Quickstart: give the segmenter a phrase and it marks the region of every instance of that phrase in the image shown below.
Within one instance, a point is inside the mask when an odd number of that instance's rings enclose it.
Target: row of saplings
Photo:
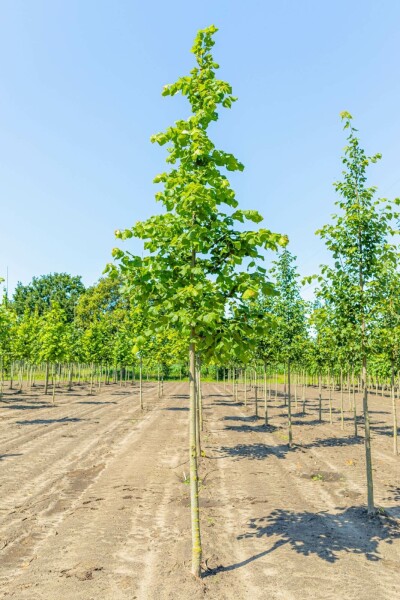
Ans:
[[[290,362],[285,368],[268,369],[266,365],[261,368],[221,368],[216,370],[216,381],[222,384],[225,392],[231,391],[234,402],[242,402],[246,408],[250,402],[254,407],[254,415],[256,419],[263,418],[266,428],[270,422],[268,408],[273,404],[278,407],[283,396],[287,416],[288,438],[288,447],[293,448],[292,412],[293,402],[296,412],[301,406],[301,412],[304,416],[307,411],[315,409],[307,398],[307,388],[311,386],[317,391],[317,402],[318,421],[322,423],[324,411],[329,413],[329,423],[333,423],[335,393],[339,393],[339,403],[340,427],[344,430],[346,409],[350,413],[354,428],[354,436],[359,437],[357,402],[357,394],[363,394],[363,407],[364,429],[366,421],[369,425],[368,405],[365,401],[365,397],[372,393],[391,400],[393,423],[393,453],[398,456],[398,446],[397,401],[400,397],[400,374],[395,378],[393,373],[389,382],[383,378],[369,376],[368,386],[363,384],[362,377],[353,367],[347,370],[341,369],[339,373],[325,372],[317,372],[309,373],[305,370],[298,370],[291,374]],[[195,401],[191,412],[194,418],[190,428],[191,486],[192,538],[198,542],[192,548],[197,557],[192,560],[197,561],[202,552],[200,532],[199,492],[198,485],[198,464],[201,453],[201,433],[203,429],[201,379],[200,372],[197,367],[194,371],[195,377],[190,380]],[[366,470],[369,497],[373,491],[372,468]],[[364,435],[365,444],[371,444],[370,431]],[[375,504],[372,511],[369,502],[368,507],[369,517],[376,513]],[[279,387],[283,387],[283,395],[279,391]]]

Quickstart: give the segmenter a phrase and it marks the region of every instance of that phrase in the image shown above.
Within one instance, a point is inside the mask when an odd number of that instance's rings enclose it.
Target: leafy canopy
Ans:
[[[238,352],[244,351],[242,341],[253,325],[248,301],[261,291],[266,294],[272,290],[272,284],[266,280],[266,270],[259,265],[264,250],[275,250],[286,243],[286,238],[267,229],[245,230],[239,228],[239,224],[249,221],[259,223],[263,219],[257,211],[238,209],[238,202],[225,172],[242,171],[244,167],[233,154],[217,149],[207,133],[210,122],[217,121],[219,107],[230,108],[235,101],[230,85],[216,77],[218,66],[210,52],[214,44],[213,36],[218,29],[212,26],[198,32],[192,49],[197,63],[189,74],[164,87],[163,96],[172,96],[179,94],[187,98],[191,108],[191,115],[152,137],[152,142],[167,146],[167,161],[171,169],[156,176],[154,182],[163,186],[155,197],[165,207],[165,212],[125,230],[116,232],[116,237],[123,240],[134,237],[144,240],[145,256],[141,257],[115,248],[113,254],[126,281],[131,300],[150,315],[151,333],[158,329],[173,327],[187,341],[195,339],[199,350],[210,355],[234,350]],[[248,267],[240,269],[244,262]]]

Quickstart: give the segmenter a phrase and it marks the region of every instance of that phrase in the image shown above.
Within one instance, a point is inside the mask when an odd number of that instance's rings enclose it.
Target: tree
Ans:
[[[46,363],[45,395],[48,391],[49,363],[53,363],[53,401],[54,403],[55,388],[54,365],[63,361],[67,350],[67,345],[66,326],[67,320],[65,311],[55,302],[51,309],[42,315],[40,319],[40,325],[38,343],[39,341],[39,350],[38,354],[39,360]]]
[[[77,303],[85,289],[80,276],[72,276],[66,273],[54,273],[37,277],[33,277],[32,282],[26,286],[18,282],[13,296],[12,303],[18,316],[22,317],[25,312],[33,313],[36,312],[40,316],[50,309],[52,304],[56,302],[61,309],[65,311],[65,317],[69,322],[73,320]]]
[[[368,500],[368,513],[375,513],[373,487],[370,427],[368,405],[367,376],[367,362],[374,321],[384,291],[382,287],[381,268],[388,260],[396,261],[395,248],[388,243],[388,237],[395,233],[391,225],[392,219],[398,215],[394,212],[394,204],[399,204],[399,199],[392,202],[385,200],[375,200],[376,188],[366,186],[366,171],[368,166],[382,157],[378,154],[369,158],[361,147],[352,123],[352,117],[347,111],[341,114],[344,127],[349,133],[342,161],[344,165],[343,180],[335,183],[334,186],[340,197],[336,203],[341,213],[333,217],[333,223],[325,226],[318,232],[332,255],[334,265],[323,265],[319,281],[327,288],[328,281],[331,289],[330,301],[340,313],[343,321],[351,325],[354,329],[362,367],[361,380],[365,433],[365,445]]]
[[[85,293],[80,295],[76,306],[75,314],[77,323],[84,328],[91,322],[101,319],[103,315],[111,314],[115,310],[120,307],[126,308],[126,299],[123,298],[121,290],[121,279],[118,276],[114,277],[103,277],[94,285],[86,289]]]
[[[376,348],[379,354],[378,358],[383,358],[383,362],[387,364],[387,370],[390,374],[392,403],[393,429],[393,451],[396,456],[398,452],[397,417],[397,410],[395,394],[395,370],[399,368],[400,352],[400,275],[397,269],[397,264],[390,260],[381,267],[381,281],[383,292],[381,299],[380,308],[374,333],[373,347]]]
[[[300,295],[300,286],[298,282],[299,277],[295,264],[295,258],[286,247],[275,262],[271,272],[275,277],[277,296],[273,299],[272,310],[276,318],[277,327],[274,335],[279,357],[287,366],[288,394],[287,398],[288,422],[288,432],[289,446],[292,446],[293,439],[291,411],[291,364],[301,357],[303,344],[306,338],[306,325],[305,304]]]
[[[13,359],[27,361],[33,364],[38,356],[41,325],[40,320],[37,314],[26,311],[22,317],[16,321],[12,332],[11,349]]]
[[[12,333],[15,326],[15,314],[8,302],[6,294],[4,294],[1,302],[0,303],[0,399],[2,398],[3,388],[3,380],[4,370],[7,366],[10,360],[12,344]],[[4,280],[0,277],[0,283]]]
[[[257,295],[259,289],[267,293],[272,287],[265,277],[265,270],[256,263],[261,258],[260,249],[277,249],[278,244],[287,242],[285,238],[266,229],[255,231],[238,230],[237,224],[248,220],[258,223],[263,219],[256,210],[236,210],[238,203],[224,171],[242,171],[244,167],[232,154],[216,149],[207,132],[209,125],[218,119],[218,106],[229,108],[236,99],[229,84],[216,78],[217,65],[212,56],[213,36],[217,29],[213,26],[199,32],[192,48],[197,64],[190,74],[163,88],[163,96],[173,96],[179,93],[188,99],[192,112],[188,119],[178,121],[164,132],[154,135],[151,140],[161,145],[169,144],[167,161],[173,168],[159,175],[153,181],[163,184],[163,190],[156,193],[156,199],[164,205],[165,212],[116,234],[119,239],[136,237],[144,240],[146,255],[142,257],[117,249],[112,254],[119,263],[120,271],[131,291],[131,302],[141,307],[151,317],[147,323],[152,334],[173,327],[186,342],[189,355],[190,407],[190,483],[192,538],[192,574],[200,577],[202,552],[200,532],[198,490],[198,459],[196,448],[197,411],[196,406],[196,352],[207,358],[234,350],[240,353],[243,335],[249,332],[251,327],[246,299]],[[246,271],[239,269],[246,258],[251,258]]]

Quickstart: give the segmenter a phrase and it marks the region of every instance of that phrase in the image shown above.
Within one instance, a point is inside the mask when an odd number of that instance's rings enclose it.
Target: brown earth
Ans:
[[[201,470],[201,492],[204,575],[200,582],[190,576],[190,532],[187,476],[188,384],[166,383],[164,397],[158,401],[155,383],[145,384],[145,411],[139,411],[137,388],[109,386],[92,397],[83,388],[58,396],[54,407],[50,397],[37,393],[6,395],[0,407],[0,598],[23,600],[196,600],[202,598],[220,600],[393,599],[400,597],[400,458],[392,454],[390,398],[370,397],[373,432],[373,460],[377,505],[384,509],[376,518],[368,518],[365,509],[364,449],[362,439],[353,439],[351,413],[346,413],[345,431],[340,430],[337,393],[333,413],[334,424],[330,426],[325,389],[323,423],[317,421],[316,389],[307,389],[307,415],[294,411],[294,449],[288,450],[283,399],[271,400],[269,428],[254,417],[253,397],[245,408],[242,389],[237,403],[221,384],[203,384],[205,424]]]

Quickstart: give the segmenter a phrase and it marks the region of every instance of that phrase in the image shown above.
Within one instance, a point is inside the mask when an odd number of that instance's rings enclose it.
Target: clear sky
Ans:
[[[234,153],[247,167],[232,179],[241,207],[258,209],[265,217],[263,226],[289,235],[301,274],[313,274],[327,257],[322,243],[313,232],[328,221],[335,208],[332,182],[341,175],[340,157],[345,140],[338,114],[344,109],[352,113],[367,153],[382,152],[384,159],[370,170],[370,183],[378,185],[380,196],[400,196],[400,2],[396,0],[308,0],[203,0],[200,4],[181,0],[113,0],[1,0],[0,5],[0,277],[8,265],[11,290],[19,279],[27,284],[33,276],[56,271],[82,275],[86,285],[92,284],[100,275],[114,245],[114,229],[126,227],[161,210],[154,200],[153,176],[164,169],[165,150],[151,145],[149,137],[189,113],[182,98],[161,98],[162,86],[189,72],[193,64],[192,42],[197,30],[214,23],[220,30],[216,37],[215,56],[221,67],[219,75],[231,83],[239,100],[230,111],[223,111],[211,134],[218,147]]]

